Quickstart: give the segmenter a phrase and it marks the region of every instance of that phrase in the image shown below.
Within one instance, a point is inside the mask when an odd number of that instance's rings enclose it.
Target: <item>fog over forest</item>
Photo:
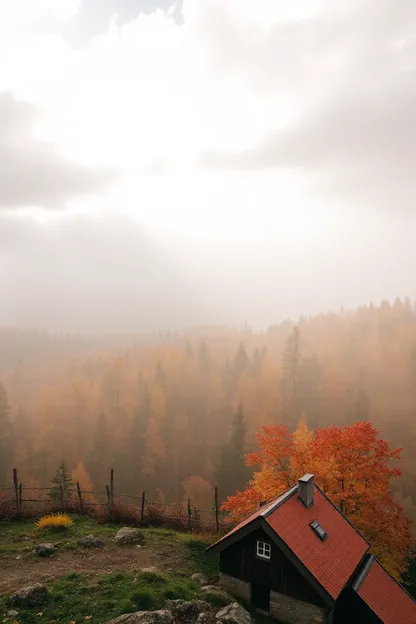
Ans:
[[[182,529],[206,528],[215,533],[294,486],[302,475],[312,472],[317,485],[372,546],[372,551],[397,581],[412,578],[416,592],[415,546],[416,508],[416,176],[416,0],[0,0],[0,521],[40,516],[40,508],[83,513],[82,491],[92,520],[114,521],[113,480],[107,490],[110,471],[114,469],[119,520],[138,524],[138,506],[124,506],[122,495],[141,502],[140,523],[157,521],[165,526],[171,509],[178,511]],[[211,525],[201,523],[200,512],[209,514]]]

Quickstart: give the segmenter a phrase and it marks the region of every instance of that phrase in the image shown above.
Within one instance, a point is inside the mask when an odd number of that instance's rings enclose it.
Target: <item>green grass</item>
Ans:
[[[208,555],[205,553],[205,549],[212,543],[201,538],[185,535],[183,541],[184,545],[187,551],[188,555],[193,561],[198,571],[204,573],[209,579],[214,577],[218,574],[219,568],[219,560],[218,556]]]
[[[51,542],[58,547],[69,550],[82,549],[78,546],[77,541],[80,537],[91,533],[98,537],[102,537],[104,540],[113,538],[119,526],[109,524],[101,525],[92,519],[88,518],[72,516],[73,522],[71,527],[58,533],[52,530],[41,530],[37,528],[34,521],[0,521],[0,556],[9,556],[24,555],[28,552],[33,550],[36,545],[42,542]]]
[[[167,529],[145,528],[146,544],[160,546],[165,550],[171,549],[183,554],[183,564],[180,568],[166,572],[127,572],[107,574],[99,578],[72,572],[57,581],[48,583],[49,597],[44,607],[32,610],[20,610],[16,620],[19,624],[84,623],[100,624],[125,613],[162,607],[166,600],[180,598],[188,600],[199,596],[199,587],[189,577],[195,572],[202,572],[212,579],[218,572],[218,562],[216,557],[207,557],[204,552],[209,543],[208,539]],[[27,565],[32,565],[30,559],[34,559],[33,550],[37,543],[50,541],[61,548],[73,551],[75,558],[81,549],[76,542],[81,535],[91,534],[102,537],[112,549],[111,541],[120,526],[113,524],[100,525],[90,518],[73,517],[73,525],[64,534],[48,531],[40,531],[32,521],[0,521],[0,557],[17,557],[27,558]],[[0,597],[0,623],[9,607],[6,596]]]
[[[97,582],[77,573],[70,573],[50,586],[48,599],[43,607],[32,610],[19,610],[19,615],[17,619],[21,624],[49,624],[52,620],[65,623],[74,622],[78,624],[85,623],[86,619],[98,624],[105,622],[124,613],[161,608],[167,599],[182,598],[188,600],[195,598],[198,594],[198,586],[188,578],[177,579],[174,575],[150,573],[126,573],[109,574],[102,577]],[[0,614],[8,609],[7,600],[0,598]]]

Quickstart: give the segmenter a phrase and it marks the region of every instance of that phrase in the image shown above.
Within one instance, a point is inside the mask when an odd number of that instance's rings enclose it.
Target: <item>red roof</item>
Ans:
[[[243,520],[232,529],[228,533],[213,544],[210,548],[214,548],[216,546],[220,543],[226,540],[232,535],[238,531],[245,526],[249,524],[261,515],[265,515],[268,511],[270,509],[276,505],[285,498],[291,492],[296,490],[297,486],[294,486],[293,488],[277,498],[254,511],[253,513]]]
[[[412,597],[392,578],[376,560],[374,560],[369,571],[364,580],[358,592],[359,596],[363,599],[384,624],[407,624],[416,623],[416,604]]]
[[[366,541],[315,485],[314,490],[314,503],[310,508],[306,508],[296,495],[289,498],[285,503],[278,507],[265,518],[267,522],[334,600],[338,597],[347,582],[351,577],[369,547]],[[314,520],[318,521],[329,536],[322,542],[312,529],[309,524]]]

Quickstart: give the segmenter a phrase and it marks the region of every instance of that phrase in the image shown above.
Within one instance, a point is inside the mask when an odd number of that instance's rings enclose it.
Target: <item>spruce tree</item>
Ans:
[[[6,484],[8,480],[8,474],[11,469],[12,453],[12,428],[9,416],[9,408],[7,392],[4,386],[0,382],[0,486]]]
[[[246,425],[243,410],[240,403],[237,412],[233,415],[229,440],[222,447],[220,453],[219,460],[215,474],[220,493],[220,496],[222,500],[233,494],[238,490],[242,490],[250,477],[251,472],[245,465],[245,449]]]
[[[68,500],[72,495],[74,491],[75,485],[74,480],[73,482],[72,474],[68,471],[64,462],[63,461],[60,465],[51,481],[53,485],[49,493],[50,498],[54,500],[59,500],[61,496],[61,485],[63,486],[65,499]]]

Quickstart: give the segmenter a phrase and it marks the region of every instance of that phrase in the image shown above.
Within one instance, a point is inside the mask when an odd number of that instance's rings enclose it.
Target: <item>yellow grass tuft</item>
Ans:
[[[66,514],[62,513],[57,513],[44,516],[36,522],[36,526],[40,529],[61,530],[68,529],[72,525],[72,521],[70,517]]]

